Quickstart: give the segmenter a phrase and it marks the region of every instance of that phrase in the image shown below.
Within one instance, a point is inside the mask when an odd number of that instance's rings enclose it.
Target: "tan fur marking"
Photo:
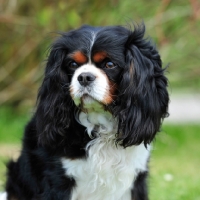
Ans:
[[[103,100],[103,103],[107,105],[113,102],[116,98],[117,84],[110,80],[109,80],[107,76],[105,75],[107,79],[107,81],[109,85],[109,89],[106,94]]]
[[[94,62],[98,63],[102,61],[107,57],[107,53],[103,51],[100,51],[96,53],[93,55],[93,58]]]
[[[71,97],[74,98],[73,91],[73,87],[71,85],[69,89]]]
[[[86,63],[88,59],[87,58],[81,51],[77,51],[73,53],[72,54],[71,56],[73,60],[77,63],[82,64]]]

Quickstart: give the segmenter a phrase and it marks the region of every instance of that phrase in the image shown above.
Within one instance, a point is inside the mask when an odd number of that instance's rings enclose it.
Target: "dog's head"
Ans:
[[[117,140],[125,147],[142,143],[146,145],[152,141],[156,133],[159,129],[163,118],[167,115],[168,102],[167,79],[164,74],[160,57],[156,49],[149,40],[144,38],[145,28],[143,24],[135,27],[133,31],[121,26],[101,27],[96,28],[88,26],[84,26],[79,29],[62,34],[52,45],[46,68],[44,81],[39,92],[39,101],[36,114],[37,124],[37,129],[39,133],[41,143],[51,142],[57,134],[65,136],[66,129],[73,124],[75,119],[74,114],[75,110],[80,109],[88,113],[88,105],[92,105],[93,102],[97,103],[112,114],[118,120],[118,130],[116,134]]]

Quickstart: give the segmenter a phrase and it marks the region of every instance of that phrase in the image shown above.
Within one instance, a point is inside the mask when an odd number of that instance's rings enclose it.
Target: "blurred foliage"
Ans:
[[[0,105],[7,105],[16,107],[23,105],[33,106],[35,102],[37,92],[42,76],[45,64],[44,60],[49,52],[47,51],[49,44],[56,38],[56,31],[67,31],[78,27],[83,24],[87,24],[99,26],[120,24],[125,25],[133,20],[137,22],[144,21],[147,27],[147,35],[151,35],[156,43],[165,65],[170,64],[170,68],[168,68],[168,75],[170,82],[170,87],[175,89],[193,90],[191,91],[199,90],[200,86],[200,69],[199,65],[200,45],[200,39],[199,35],[200,29],[200,2],[197,0],[178,0],[174,1],[170,0],[163,0],[159,1],[155,0],[148,1],[142,0],[138,1],[128,0],[113,0],[109,1],[105,0],[62,0],[58,1],[48,0],[37,0],[33,1],[19,0],[0,0],[0,42],[1,46],[0,51]]]

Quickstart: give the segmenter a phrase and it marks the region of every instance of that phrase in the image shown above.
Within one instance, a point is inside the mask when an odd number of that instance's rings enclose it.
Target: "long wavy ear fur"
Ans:
[[[169,99],[167,89],[167,79],[164,75],[164,69],[162,69],[162,62],[157,51],[150,41],[144,38],[145,28],[144,24],[135,27],[134,31],[130,31],[127,41],[125,46],[126,50],[125,54],[126,58],[126,66],[124,70],[121,82],[119,88],[120,93],[115,113],[119,120],[118,135],[118,139],[122,144],[125,147],[139,144],[143,142],[145,146],[151,142],[156,134],[159,130],[163,118],[167,116],[168,105]]]
[[[72,101],[68,90],[69,88],[69,82],[67,74],[62,72],[62,66],[64,62],[66,56],[66,52],[63,46],[62,41],[58,41],[52,45],[50,54],[48,58],[45,74],[45,77],[39,91],[38,98],[38,105],[36,113],[36,126],[39,138],[39,143],[43,145],[52,145],[57,137],[64,135],[66,129],[70,124],[73,118],[73,113],[74,105]]]

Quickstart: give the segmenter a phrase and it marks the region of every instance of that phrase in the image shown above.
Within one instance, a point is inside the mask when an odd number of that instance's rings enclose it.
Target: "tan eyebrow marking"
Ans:
[[[93,55],[93,58],[94,62],[98,63],[99,62],[103,61],[106,57],[108,57],[107,53],[103,51],[100,51],[96,53]]]
[[[71,58],[76,62],[81,64],[86,63],[88,59],[87,59],[86,55],[84,55],[81,51],[77,51],[71,54]]]

